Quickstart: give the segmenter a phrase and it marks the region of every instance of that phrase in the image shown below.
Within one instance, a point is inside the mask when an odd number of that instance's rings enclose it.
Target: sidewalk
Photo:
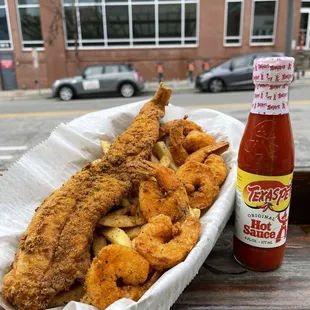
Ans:
[[[48,99],[52,97],[52,93],[51,89],[47,88],[46,89],[36,90],[38,89],[22,90],[0,91],[0,101],[17,100],[24,100],[37,99],[41,98],[44,99]],[[190,84],[187,80],[173,80],[171,81],[164,81],[165,86],[172,88],[175,92],[180,91],[186,91],[194,89],[194,84]],[[153,92],[157,90],[159,84],[157,82],[153,82],[145,81],[145,88],[143,92],[147,93],[149,92]]]
[[[0,91],[0,101],[17,100],[45,99],[51,98],[52,94],[51,89],[46,89],[41,89],[39,93],[39,91],[35,89],[28,90],[24,90]],[[164,81],[165,86],[171,88],[175,93],[180,92],[184,92],[194,90],[194,84],[190,84],[188,80],[173,80],[171,81]],[[310,85],[310,71],[306,71],[305,76],[300,78],[299,80],[295,79],[295,80],[292,84],[293,87],[299,85]],[[144,92],[147,94],[152,93],[158,88],[158,82],[153,82],[145,81],[145,88]]]

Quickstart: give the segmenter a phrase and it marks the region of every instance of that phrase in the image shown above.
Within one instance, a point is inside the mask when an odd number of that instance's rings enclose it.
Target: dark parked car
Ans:
[[[197,77],[195,85],[197,89],[202,91],[219,92],[229,89],[237,89],[253,88],[252,76],[253,70],[253,63],[255,58],[268,57],[280,57],[285,55],[279,52],[265,52],[263,53],[253,53],[240,56],[233,58],[226,62],[218,66],[211,68],[209,71],[200,73]]]
[[[127,64],[97,64],[86,67],[80,75],[70,78],[57,79],[52,86],[53,97],[60,97],[61,99],[66,101],[81,95],[85,96],[107,92],[119,92],[124,97],[130,97],[144,88],[144,83],[143,79],[139,73],[133,69],[131,65]]]

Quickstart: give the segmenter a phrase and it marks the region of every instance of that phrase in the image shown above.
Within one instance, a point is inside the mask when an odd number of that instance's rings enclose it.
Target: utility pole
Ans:
[[[285,54],[287,56],[291,56],[292,54],[292,46],[293,34],[293,30],[294,10],[294,0],[287,0],[287,12],[286,27],[286,31]]]
[[[38,53],[36,49],[34,48],[33,47],[32,52],[33,66],[35,70],[36,79],[35,81],[36,87],[38,90],[40,96],[41,94],[39,79],[39,66]]]
[[[79,36],[78,31],[78,17],[76,9],[76,0],[72,0],[72,13],[74,32],[74,52],[76,64],[76,74],[80,74],[80,69],[79,56],[79,52],[78,48],[79,44],[78,40]],[[80,22],[79,23],[80,25]]]

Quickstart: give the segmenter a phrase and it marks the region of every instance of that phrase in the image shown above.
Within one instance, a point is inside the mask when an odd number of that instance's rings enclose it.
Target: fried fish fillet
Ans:
[[[2,288],[2,295],[19,309],[32,310],[45,309],[53,297],[59,292],[67,289],[74,283],[78,281],[83,282],[91,262],[90,247],[96,222],[115,205],[120,203],[123,198],[131,191],[134,183],[140,177],[127,167],[130,161],[150,158],[152,149],[159,136],[159,119],[164,116],[165,107],[168,103],[171,95],[171,90],[161,85],[153,98],[143,106],[133,123],[112,145],[106,155],[100,160],[85,166],[82,171],[75,174],[59,189],[52,193],[41,205],[32,219],[30,224],[21,239],[11,270],[4,278]]]

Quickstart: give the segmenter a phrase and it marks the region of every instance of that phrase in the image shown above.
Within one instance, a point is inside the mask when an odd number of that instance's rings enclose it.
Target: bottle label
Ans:
[[[284,244],[286,239],[292,184],[293,173],[282,176],[264,176],[248,173],[238,168],[235,217],[235,235],[240,241],[253,246],[263,248],[272,248],[280,246]]]
[[[255,89],[253,101],[251,108],[251,113],[256,114],[274,115],[287,114],[289,113],[288,102],[288,95],[289,85],[288,83],[282,84],[276,84],[258,83],[255,85]]]

